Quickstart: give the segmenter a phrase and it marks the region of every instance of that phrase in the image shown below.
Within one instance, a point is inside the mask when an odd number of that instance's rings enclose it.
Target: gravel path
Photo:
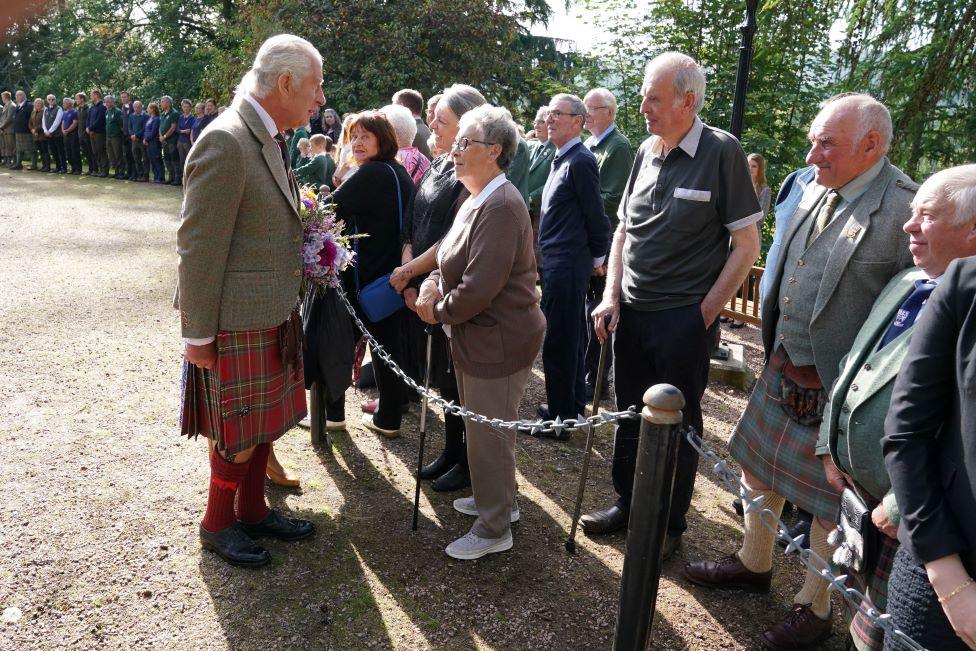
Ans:
[[[205,503],[208,472],[204,442],[180,440],[176,423],[180,353],[178,323],[171,302],[175,279],[175,236],[181,196],[175,188],[5,170],[0,176],[0,498],[0,649],[239,649],[303,648],[326,649],[607,649],[612,645],[624,536],[593,540],[580,535],[575,557],[564,552],[583,442],[580,436],[564,444],[519,437],[519,496],[522,512],[512,552],[466,563],[448,559],[442,549],[471,524],[450,508],[453,496],[425,490],[419,532],[409,530],[417,438],[417,408],[406,418],[403,438],[384,441],[357,425],[334,437],[332,448],[312,447],[304,430],[291,431],[275,446],[280,460],[303,479],[303,491],[269,490],[271,504],[317,523],[317,537],[296,543],[269,543],[273,564],[259,571],[233,569],[199,548],[197,528]],[[740,527],[727,494],[703,474],[698,482],[684,549],[664,570],[654,627],[654,649],[755,649],[757,633],[784,613],[802,576],[795,562],[777,559],[773,593],[768,596],[725,594],[691,587],[679,576],[684,560],[726,554],[738,545]],[[708,440],[722,449],[748,395],[722,386],[711,386],[705,399]],[[610,504],[611,431],[598,435],[584,509]],[[728,336],[746,344],[751,364],[758,365],[758,333],[749,327]],[[529,418],[543,391],[538,368],[521,410]],[[348,392],[347,413],[356,415],[363,393]],[[435,419],[428,459],[438,452],[440,416]],[[839,635],[829,648],[843,648]]]

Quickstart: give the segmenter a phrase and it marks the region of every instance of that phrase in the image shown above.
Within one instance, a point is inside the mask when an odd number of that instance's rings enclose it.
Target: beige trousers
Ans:
[[[488,425],[466,421],[467,455],[474,499],[480,513],[470,531],[482,538],[500,538],[510,527],[510,512],[516,494],[515,463],[516,429],[496,429]],[[456,369],[460,401],[468,409],[490,417],[505,420],[517,420],[519,405],[532,368],[525,368],[505,377],[494,379],[477,378]]]

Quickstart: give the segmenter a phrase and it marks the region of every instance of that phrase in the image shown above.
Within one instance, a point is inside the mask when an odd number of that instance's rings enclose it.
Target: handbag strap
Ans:
[[[397,192],[398,231],[398,235],[402,235],[403,221],[403,210],[401,188],[399,178],[394,168],[389,163],[384,163],[389,169],[394,176]],[[361,291],[358,269],[358,264],[353,264],[355,284],[356,283],[357,292]],[[358,237],[353,237],[353,247],[357,257],[358,263]],[[354,234],[358,236],[358,226],[354,226]]]

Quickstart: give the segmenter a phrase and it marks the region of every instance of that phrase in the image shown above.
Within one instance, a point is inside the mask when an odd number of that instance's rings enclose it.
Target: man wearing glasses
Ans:
[[[552,98],[546,123],[550,140],[556,148],[552,169],[542,193],[539,238],[542,255],[542,308],[547,320],[547,329],[543,347],[543,362],[548,403],[539,406],[538,413],[541,418],[576,418],[583,413],[585,404],[584,353],[586,326],[585,298],[590,277],[594,274],[602,274],[610,239],[610,228],[600,191],[599,173],[595,157],[583,144],[580,137],[586,115],[584,103],[575,95],[559,94]]]
[[[709,367],[709,334],[717,325],[718,314],[743,281],[759,252],[759,235],[755,225],[763,216],[755,193],[742,191],[751,184],[746,158],[737,140],[728,133],[703,124],[698,115],[704,104],[705,78],[700,66],[688,56],[673,51],[654,58],[646,69],[640,109],[651,137],[640,146],[618,213],[620,223],[613,237],[606,288],[601,304],[592,313],[596,335],[602,342],[613,331],[615,391],[617,407],[641,406],[643,392],[654,383],[670,383],[685,395],[684,424],[702,431],[701,401],[706,387]],[[639,430],[637,419],[620,421],[615,437],[612,479],[619,498],[611,508],[587,514],[579,520],[587,534],[606,534],[626,527],[632,495]],[[698,461],[696,451],[683,439],[679,449],[664,554],[669,558],[679,546],[691,500]]]
[[[585,127],[592,135],[583,143],[596,157],[605,212],[610,221],[612,232],[617,228],[617,212],[633,163],[633,153],[630,141],[614,124],[617,110],[617,101],[612,92],[605,88],[596,88],[589,91],[584,98],[586,112]],[[587,401],[593,398],[597,376],[600,345],[593,331],[592,323],[587,319],[587,339],[584,365]],[[595,274],[591,277],[587,294],[587,313],[591,312],[601,302],[606,282],[605,265],[602,274]],[[608,350],[606,365],[603,372],[602,393],[607,394],[607,378],[612,361],[612,350]]]

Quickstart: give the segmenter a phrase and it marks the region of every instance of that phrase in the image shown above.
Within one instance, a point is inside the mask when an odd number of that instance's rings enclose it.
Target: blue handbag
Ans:
[[[354,273],[358,294],[358,298],[361,309],[369,321],[378,322],[390,316],[406,305],[403,298],[390,284],[391,273],[387,273],[368,284],[364,287],[360,287],[358,266],[354,266]],[[400,182],[393,167],[387,164],[395,179],[397,191],[397,204],[399,219],[399,230],[402,231],[403,221],[403,212]],[[354,238],[353,243],[358,258],[358,238]]]

